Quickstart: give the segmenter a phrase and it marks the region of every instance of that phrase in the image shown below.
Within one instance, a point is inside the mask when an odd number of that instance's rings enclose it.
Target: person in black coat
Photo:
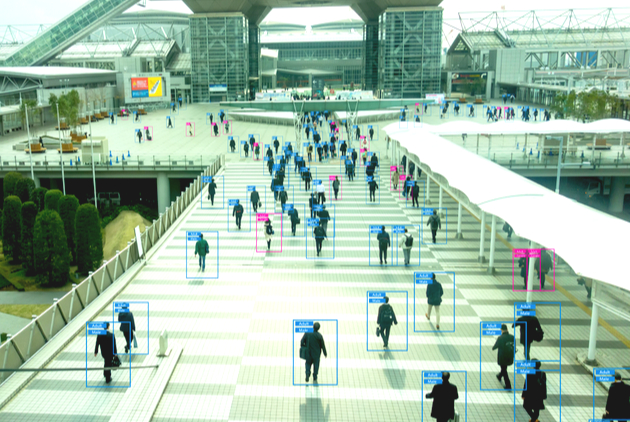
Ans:
[[[260,197],[259,193],[255,190],[255,186],[254,189],[251,193],[250,198],[252,205],[254,213],[256,213],[260,202]]]
[[[279,142],[276,138],[273,143],[275,149],[275,153],[278,154]]]
[[[236,146],[235,143],[234,139],[231,139],[229,145],[232,153],[236,152],[235,151]]]
[[[108,368],[113,366],[112,362],[114,355],[117,355],[117,350],[115,337],[111,331],[109,331],[110,325],[109,323],[106,323],[106,334],[98,335],[97,338],[95,347],[94,356],[97,356],[99,348],[100,347],[101,351],[101,355],[104,360],[104,368]],[[104,370],[104,376],[106,380],[106,384],[111,382],[111,370]]]
[[[442,285],[437,281],[435,273],[432,273],[432,282],[427,285],[426,295],[428,302],[428,310],[426,314],[425,312],[425,317],[430,321],[431,311],[435,306],[436,318],[436,327],[439,331],[440,327],[440,306],[442,301],[443,291]]]
[[[392,307],[389,303],[389,297],[385,296],[385,304],[383,304],[379,307],[377,319],[377,323],[379,326],[380,331],[380,335],[383,340],[384,344],[384,348],[387,348],[392,324],[398,324],[394,311]]]
[[[520,269],[520,276],[523,277],[524,285],[524,289],[527,290],[528,288],[527,284],[528,282],[528,258],[519,258],[518,264]]]
[[[215,138],[217,136],[219,136],[219,131],[218,126],[216,123],[214,126],[213,124],[213,130]]]
[[[312,176],[309,169],[307,168],[305,172],[302,173],[302,177],[305,183],[305,191],[309,191],[310,189],[310,185],[312,180]]]
[[[376,181],[373,180],[369,182],[368,181],[370,203],[371,202],[375,202],[375,195],[376,189],[380,188],[379,187]]]
[[[407,158],[406,156],[403,156],[401,160],[401,164],[403,167],[403,173],[406,172],[406,168]]]
[[[625,384],[622,380],[620,372],[615,372],[615,380],[611,385],[609,389],[608,396],[606,404],[605,413],[607,419],[616,420],[625,420],[630,419],[630,385]]]
[[[241,229],[241,222],[243,215],[243,207],[240,203],[240,201],[237,201],[237,203],[233,208],[233,216],[235,216],[236,220],[236,224],[239,230]]]
[[[311,195],[309,199],[309,205],[311,213],[311,218],[315,218],[315,215],[313,209],[314,205],[318,204],[317,200],[314,193],[311,193]]]
[[[512,365],[514,360],[514,335],[509,334],[507,326],[508,325],[502,324],[501,328],[502,334],[498,337],[492,350],[498,350],[497,355],[497,364],[501,367],[501,372],[495,376],[499,381],[503,378],[505,382],[505,389],[507,390],[511,389],[511,383],[507,371],[507,367]]]
[[[134,333],[136,329],[134,317],[132,312],[128,311],[129,312],[120,312],[118,315],[118,321],[122,323],[120,327],[120,331],[122,331],[124,335],[126,340],[125,353],[129,353],[131,349],[131,343],[134,338]]]
[[[382,226],[381,231],[377,236],[377,240],[379,245],[379,254],[380,264],[383,265],[383,257],[385,261],[386,266],[387,264],[387,250],[390,246],[390,238],[389,234],[385,231],[385,226]]]
[[[447,422],[455,418],[455,400],[459,399],[457,387],[449,382],[450,376],[450,372],[442,372],[442,384],[435,384],[430,394],[426,394],[425,398],[434,399],[431,412],[431,417],[437,420],[437,422]]]
[[[296,227],[298,223],[299,225],[299,214],[297,210],[298,209],[293,208],[287,212],[290,217],[292,235],[295,236],[296,232]]]
[[[306,372],[306,381],[308,383],[311,372],[311,367],[313,367],[313,381],[317,383],[317,378],[319,369],[321,353],[323,352],[325,357],[327,357],[327,352],[323,336],[319,333],[320,325],[317,321],[313,325],[313,332],[309,333],[304,333],[300,343],[302,347],[308,347],[308,350],[305,364]]]
[[[210,198],[212,206],[214,203],[214,199],[216,192],[217,186],[213,178],[212,180],[208,185],[208,198],[209,200]]]
[[[356,168],[356,162],[358,158],[358,154],[355,149],[352,153],[351,156],[354,168],[355,166]]]
[[[540,370],[541,366],[541,361],[534,359],[536,371],[534,374],[527,374],[522,393],[523,407],[531,418],[530,421],[538,421],[540,410],[545,410],[544,401],[547,397],[546,374]],[[626,402],[627,404],[628,397],[626,397]]]
[[[530,360],[530,348],[533,341],[541,341],[543,336],[543,330],[537,317],[533,316],[521,316],[516,320],[520,330],[520,343],[524,348],[523,353],[526,360]],[[512,327],[516,327],[514,323]]]
[[[317,257],[318,255],[319,257],[322,249],[323,243],[323,241],[328,238],[327,237],[325,229],[323,226],[321,219],[318,226],[314,228],[313,233],[315,238],[316,244]]]
[[[270,177],[272,174],[274,162],[273,158],[270,157],[267,162],[267,165]]]
[[[419,207],[419,201],[418,203],[419,193],[420,189],[416,182],[412,188],[411,187],[412,207],[414,206]]]

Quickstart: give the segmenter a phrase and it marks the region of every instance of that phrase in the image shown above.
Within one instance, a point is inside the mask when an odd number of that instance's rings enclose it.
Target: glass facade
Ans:
[[[363,37],[364,35],[363,52],[363,77],[362,81],[364,89],[376,92],[378,88],[379,44],[378,45],[379,26],[378,22],[369,22],[364,26]]]
[[[210,101],[209,84],[227,84],[227,92],[214,94],[218,96],[225,96],[227,100],[245,99],[248,87],[249,71],[249,22],[242,14],[235,14],[221,17],[191,16],[190,21],[191,43],[191,63],[192,101],[197,102],[205,102]]]
[[[383,13],[379,19],[379,87],[383,98],[421,98],[427,94],[440,92],[440,56],[442,33],[442,9],[436,8],[428,8],[423,10],[403,11],[394,10]]]
[[[25,46],[6,58],[2,64],[4,66],[31,66],[44,64],[45,60],[56,56],[80,37],[79,33],[88,28],[96,26],[104,22],[135,4],[137,0],[93,0],[83,6],[79,10],[48,29],[25,45]]]
[[[279,51],[278,61],[306,61],[329,60],[357,60],[362,58],[362,41],[340,41],[338,42],[307,42],[285,43],[272,43],[263,45],[267,48]]]

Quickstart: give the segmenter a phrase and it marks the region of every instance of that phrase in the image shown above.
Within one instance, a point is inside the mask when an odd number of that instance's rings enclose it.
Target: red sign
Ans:
[[[148,78],[131,78],[131,89],[134,90],[148,90]]]

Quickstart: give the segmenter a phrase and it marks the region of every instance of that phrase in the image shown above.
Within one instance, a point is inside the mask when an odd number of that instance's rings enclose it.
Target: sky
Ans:
[[[23,0],[10,2],[6,0],[2,7],[2,13],[0,17],[0,37],[2,36],[6,25],[45,24],[52,24],[66,16],[86,2],[86,0]],[[447,21],[458,18],[458,12],[470,12],[506,10],[545,10],[553,3],[553,9],[566,10],[575,6],[575,1],[569,0],[556,0],[552,3],[547,0],[529,0],[525,2],[520,2],[504,0],[495,1],[489,0],[443,0],[440,6],[444,9],[444,17]],[[329,21],[331,16],[340,19],[358,17],[350,8],[317,8],[306,13],[294,14],[290,9],[273,9],[268,16],[266,20],[283,21],[307,25],[312,25]],[[155,1],[147,0],[147,9],[155,9],[186,13],[192,13],[184,3],[179,0]],[[600,8],[614,7],[612,8],[628,7],[628,0],[606,0]],[[128,11],[136,11],[146,9],[140,6],[135,6]],[[630,15],[630,9],[626,9],[626,13]],[[626,26],[630,26],[629,20]]]

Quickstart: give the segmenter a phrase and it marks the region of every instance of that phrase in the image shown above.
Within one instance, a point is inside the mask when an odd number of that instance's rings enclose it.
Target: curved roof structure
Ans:
[[[547,248],[553,248],[578,274],[627,289],[630,284],[627,279],[625,265],[630,252],[630,244],[624,240],[630,238],[630,223],[624,221],[555,193],[509,170],[459,146],[425,129],[399,129],[399,124],[395,123],[383,128],[389,136],[400,143],[401,148],[414,156],[427,172],[445,187],[461,192],[460,200],[507,221],[518,235],[531,240]],[[599,125],[599,130],[604,132],[617,131],[616,127],[607,129],[606,126],[620,123],[610,120],[592,123],[594,131]]]
[[[630,122],[625,120],[617,119],[604,119],[589,123],[585,123],[569,120],[553,120],[537,123],[527,123],[519,120],[511,121],[502,121],[491,124],[482,124],[472,121],[454,121],[438,125],[423,124],[422,129],[437,135],[459,135],[463,133],[470,134],[499,135],[522,134],[564,134],[587,133],[591,134],[600,133],[621,133],[630,132]]]

